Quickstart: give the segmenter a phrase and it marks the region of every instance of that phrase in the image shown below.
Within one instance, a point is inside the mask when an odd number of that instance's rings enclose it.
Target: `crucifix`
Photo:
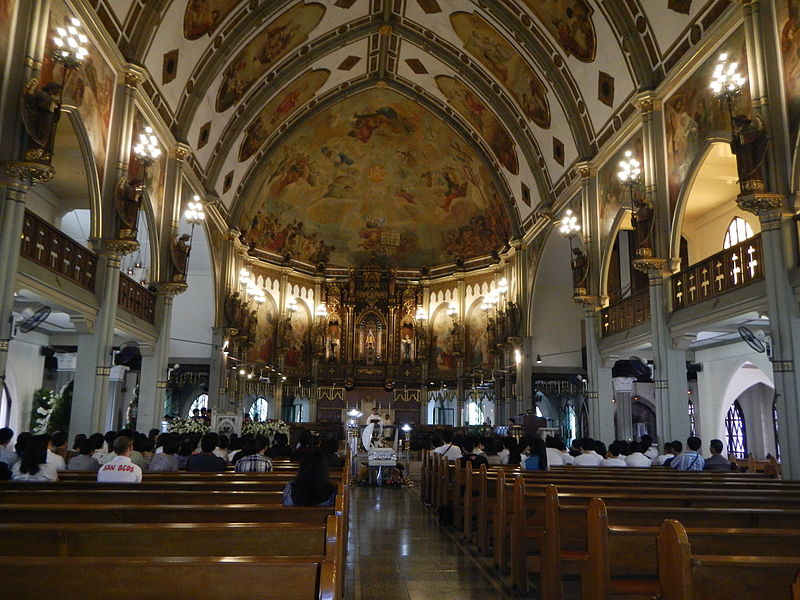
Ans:
[[[676,285],[677,290],[676,297],[677,302],[679,305],[682,304],[683,295],[682,286],[682,282],[678,281]]]
[[[696,290],[695,279],[695,275],[690,273],[689,280],[689,284],[688,291],[690,295],[690,301],[694,303]]]
[[[707,289],[710,284],[708,277],[708,270],[705,266],[702,271],[702,280],[701,284],[702,290],[702,296],[704,297],[708,295],[708,291]]]
[[[715,270],[717,271],[718,275],[713,279],[717,284],[718,292],[722,292],[725,276],[724,272],[722,270],[722,263],[718,261],[715,266]]]
[[[741,268],[738,264],[740,260],[738,253],[733,253],[731,257],[731,261],[733,264],[732,273],[734,286],[739,283],[739,275],[741,272]]]
[[[755,248],[752,245],[748,247],[747,253],[749,257],[749,262],[747,263],[747,267],[749,271],[751,279],[755,277],[755,269],[758,263],[754,256],[756,252]]]
[[[37,251],[36,256],[37,260],[41,261],[42,259],[42,255],[45,249],[44,245],[41,241],[37,241],[35,245]]]

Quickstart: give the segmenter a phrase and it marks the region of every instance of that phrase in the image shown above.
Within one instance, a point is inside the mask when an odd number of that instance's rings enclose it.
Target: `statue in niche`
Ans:
[[[737,160],[737,169],[741,193],[745,194],[765,190],[765,165],[769,141],[763,121],[757,115],[753,120],[744,115],[738,115],[733,118],[734,135],[731,142],[731,149]]]
[[[572,269],[573,289],[584,288],[588,270],[587,268],[588,262],[586,255],[580,248],[572,248]]]
[[[450,331],[450,335],[454,354],[458,354],[461,353],[463,345],[463,327],[459,322],[455,322],[452,327]]]
[[[356,298],[356,270],[350,267],[348,274],[348,296],[347,298],[349,302],[354,303]]]
[[[117,186],[115,208],[120,221],[118,232],[119,239],[136,239],[139,212],[142,200],[143,182],[139,179],[134,178],[129,180],[123,177]]]
[[[508,324],[508,337],[519,337],[521,330],[521,318],[519,306],[513,302],[508,302],[506,312]]]
[[[635,243],[637,250],[642,249],[652,249],[652,244],[651,235],[654,219],[653,209],[649,201],[645,198],[634,195],[633,199],[634,209],[632,220],[635,228]]]
[[[183,234],[174,239],[171,248],[171,258],[173,266],[173,271],[172,282],[185,282],[187,273],[188,263],[191,247],[189,243],[190,238],[189,234]]]
[[[497,329],[495,321],[492,317],[488,317],[487,322],[486,331],[487,329],[487,344],[490,350],[498,345],[497,333]]]
[[[257,310],[255,309],[248,314],[247,318],[247,322],[244,335],[247,337],[250,342],[255,342],[255,338],[257,330],[258,322]]]
[[[241,301],[239,296],[239,292],[233,292],[226,297],[224,305],[224,322],[225,328],[232,329],[239,329],[241,325],[240,318],[240,311]]]
[[[424,327],[419,327],[416,332],[417,353],[418,357],[423,358],[427,357],[428,349],[428,345],[427,332]]]
[[[23,95],[22,119],[29,141],[25,158],[29,160],[40,160],[49,162],[52,151],[57,123],[60,117],[63,87],[55,82],[50,82],[37,90],[38,79],[32,79]]]
[[[247,336],[246,330],[248,326],[250,313],[247,301],[243,299],[239,306],[238,327],[240,336]]]

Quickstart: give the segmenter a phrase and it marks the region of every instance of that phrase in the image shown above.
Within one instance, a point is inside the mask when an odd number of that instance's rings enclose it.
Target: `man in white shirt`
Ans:
[[[658,451],[657,447],[653,445],[652,437],[646,434],[641,436],[640,441],[642,453],[653,462],[658,456]]]
[[[2,428],[0,431],[0,462],[5,462],[10,470],[18,460],[18,457],[15,451],[9,447],[14,434],[13,430],[9,428]]]
[[[132,447],[131,439],[124,436],[119,436],[114,440],[113,447],[115,457],[100,468],[97,477],[97,482],[105,482],[140,483],[142,480],[142,469],[131,461]]]
[[[672,443],[667,441],[664,445],[664,453],[660,455],[653,461],[652,465],[662,466],[667,459],[672,459],[675,455],[672,450]]]
[[[565,464],[564,462],[562,453],[558,450],[556,437],[548,436],[545,441],[548,466],[560,466]]]
[[[442,432],[443,444],[435,449],[434,450],[435,453],[444,455],[449,461],[453,461],[462,457],[462,452],[461,448],[453,443],[454,435],[451,430],[446,430]]]
[[[637,442],[631,442],[629,446],[629,453],[625,460],[628,467],[641,468],[649,468],[651,465],[651,460],[641,452],[641,445]]]
[[[602,457],[594,450],[594,441],[590,438],[582,438],[579,443],[580,448],[582,453],[575,458],[573,464],[577,467],[598,467],[600,462],[602,461]]]
[[[66,463],[63,457],[54,451],[66,445],[67,435],[61,432],[57,432],[53,434],[48,446],[46,463],[52,465],[58,471],[66,471]]]
[[[616,441],[611,443],[608,449],[607,456],[600,462],[599,467],[626,467],[627,465],[625,459],[620,456],[622,448],[620,443]]]

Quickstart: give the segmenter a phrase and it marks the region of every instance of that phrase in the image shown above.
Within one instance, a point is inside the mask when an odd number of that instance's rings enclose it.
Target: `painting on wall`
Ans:
[[[216,101],[216,112],[223,112],[238,102],[256,81],[276,64],[281,58],[307,40],[310,33],[320,22],[326,10],[321,4],[306,4],[299,2],[272,22],[243,48],[225,70]]]
[[[494,364],[494,355],[490,351],[487,327],[488,322],[486,314],[480,309],[480,305],[476,304],[468,313],[466,321],[467,344],[465,358],[466,364],[473,367],[491,368]]]
[[[254,247],[284,253],[313,264],[321,262],[342,265],[373,263],[413,268],[443,264],[456,259],[486,255],[504,245],[510,229],[507,214],[483,160],[444,122],[417,103],[389,89],[374,88],[356,94],[315,115],[292,132],[259,167],[240,213],[239,228]]]
[[[594,10],[587,0],[523,0],[525,5],[535,14],[545,27],[569,56],[573,56],[582,62],[592,62],[595,58],[597,41],[592,16]]]
[[[472,90],[459,80],[445,75],[437,75],[435,80],[441,92],[447,97],[448,103],[470,122],[482,136],[494,153],[498,161],[510,172],[515,175],[519,173],[519,167],[514,143],[509,135],[489,108]]]
[[[277,330],[277,313],[276,308],[272,300],[268,298],[267,301],[259,305],[257,314],[258,320],[256,330],[256,338],[255,343],[250,349],[246,361],[251,363],[260,362],[267,364],[272,364],[276,359],[275,350],[275,346]]]
[[[243,162],[256,153],[270,135],[294,112],[297,107],[301,106],[311,99],[319,89],[323,86],[330,76],[330,71],[323,69],[309,70],[291,83],[274,98],[268,102],[247,128],[239,152],[239,161]]]
[[[76,106],[89,138],[99,178],[102,182],[107,149],[111,106],[115,84],[115,73],[104,60],[99,50],[90,41],[87,45],[88,56],[79,70],[69,72],[63,93],[64,103]],[[63,74],[63,66],[54,62],[51,58],[54,48],[53,38],[56,28],[64,26],[72,17],[63,1],[57,0],[52,3],[49,18],[49,27],[39,84],[43,85],[51,81],[61,82]]]
[[[447,313],[446,308],[441,308],[435,314],[431,325],[432,329],[431,354],[431,367],[440,374],[445,376],[455,374],[457,366],[456,357],[457,348],[454,347],[454,339],[451,332],[453,326],[452,319]]]
[[[206,34],[211,36],[220,24],[241,0],[189,0],[185,9],[183,26],[185,39],[194,40]]]
[[[305,372],[309,363],[311,346],[310,345],[310,314],[308,308],[301,300],[297,300],[297,308],[291,313],[291,331],[288,336],[285,359],[285,367],[292,373],[296,373]]]
[[[643,162],[643,144],[640,130],[630,139],[598,170],[597,179],[601,232],[603,236],[608,235],[612,228],[621,208],[631,208],[630,191],[622,185],[618,177],[619,164],[625,157],[625,152],[630,150],[635,158],[641,163]]]
[[[785,91],[787,99],[790,130],[790,145],[794,147],[798,133],[798,126],[800,122],[800,0],[788,0],[775,3],[775,8],[779,25],[781,50],[783,61]]]
[[[730,122],[726,107],[716,100],[709,85],[720,54],[716,53],[708,59],[671,95],[664,105],[664,115],[666,132],[670,209],[673,214],[683,184],[696,158],[709,137],[730,139]],[[744,32],[740,29],[720,45],[719,51],[727,53],[729,61],[737,62],[742,75],[748,78]],[[749,86],[745,85],[743,94],[735,100],[734,113],[749,112],[750,100]]]
[[[7,53],[9,49],[11,30],[12,17],[14,12],[16,0],[0,0],[0,72],[3,72],[7,58]]]
[[[546,88],[540,79],[515,47],[482,17],[474,13],[457,12],[450,15],[450,20],[455,31],[464,44],[464,49],[487,68],[504,86],[515,99],[529,119],[542,128],[549,129],[551,117]]]

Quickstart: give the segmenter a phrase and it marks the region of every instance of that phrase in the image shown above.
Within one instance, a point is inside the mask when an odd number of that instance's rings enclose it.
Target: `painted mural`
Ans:
[[[281,58],[307,40],[310,33],[320,22],[326,10],[321,4],[306,4],[301,1],[273,21],[244,47],[225,70],[222,83],[219,89],[216,101],[216,112],[223,112],[238,102],[256,81],[276,64]]]
[[[285,365],[288,370],[293,373],[304,372],[309,364],[311,348],[310,345],[310,314],[304,303],[298,299],[297,304],[297,309],[291,314],[291,331],[287,337],[287,343],[285,359]]]
[[[586,0],[523,0],[524,4],[535,14],[568,55],[571,55],[584,62],[592,62],[595,58],[597,41],[592,16],[594,10]]]
[[[352,96],[318,114],[293,131],[257,171],[250,199],[246,199],[238,224],[250,244],[278,252],[285,247],[295,258],[313,263],[324,262],[341,265],[373,263],[413,268],[446,263],[459,256],[465,259],[490,253],[504,244],[510,232],[505,210],[484,164],[448,125],[420,105],[392,90],[376,88]]]
[[[527,117],[542,128],[549,129],[551,117],[546,88],[539,78],[516,48],[484,19],[476,14],[458,12],[450,15],[450,20],[455,31],[464,44],[464,49],[487,68],[504,86],[520,105]]]
[[[783,2],[774,3],[780,29],[780,41],[783,60],[785,91],[787,99],[790,130],[790,142],[793,148],[797,138],[800,121],[800,0],[787,0]]]
[[[184,15],[184,37],[189,40],[195,40],[206,34],[211,36],[220,24],[241,0],[189,0]]]
[[[330,76],[330,71],[323,69],[309,70],[291,83],[266,105],[250,124],[246,130],[239,152],[239,161],[243,162],[255,154],[258,150],[279,125],[287,119],[297,107],[301,106],[311,99],[319,89],[323,86]]]
[[[494,364],[494,355],[490,351],[487,327],[487,318],[484,312],[481,310],[479,305],[475,305],[469,312],[466,319],[467,339],[467,344],[465,358],[465,362],[467,366],[474,367],[491,368]]]
[[[714,68],[718,60],[718,54],[713,54],[677,90],[664,104],[664,113],[666,132],[670,207],[673,213],[682,186],[695,159],[709,137],[730,138],[730,122],[726,107],[714,99],[712,91],[709,86]],[[740,29],[720,45],[720,52],[728,52],[729,60],[738,62],[739,72],[748,77],[743,31]],[[735,101],[734,112],[749,112],[750,101],[749,86],[745,85],[743,94]]]
[[[12,18],[15,7],[15,0],[0,0],[0,73],[4,67],[7,59],[7,53],[9,48],[11,29]]]
[[[256,331],[256,342],[250,349],[247,357],[247,361],[252,363],[261,362],[268,364],[274,363],[276,359],[275,347],[277,330],[277,314],[275,304],[270,300],[259,305],[257,314],[258,320]]]
[[[597,178],[601,230],[605,236],[611,231],[614,222],[621,208],[631,208],[630,191],[622,186],[618,177],[619,167],[619,162],[624,159],[624,155],[627,150],[632,151],[634,157],[642,163],[643,159],[643,145],[641,132],[637,132],[634,136],[623,145],[598,171]]]
[[[107,148],[111,106],[115,83],[115,74],[103,59],[98,49],[90,42],[87,46],[89,54],[81,68],[68,74],[63,94],[64,102],[76,106],[87,131],[99,177],[102,182]],[[59,64],[54,63],[50,57],[54,49],[53,38],[55,28],[63,26],[72,16],[62,0],[57,0],[51,4],[49,27],[41,73],[41,85],[54,81],[61,82],[64,68]]]
[[[431,353],[431,367],[440,374],[445,376],[454,374],[457,368],[456,355],[458,350],[454,344],[454,339],[451,333],[453,325],[452,319],[447,313],[446,309],[442,308],[435,313],[431,326],[432,330]]]
[[[444,75],[439,75],[434,78],[438,87],[447,98],[449,103],[473,125],[486,141],[500,163],[510,172],[515,175],[519,173],[519,168],[515,146],[511,138],[495,116],[482,100],[460,80]]]

